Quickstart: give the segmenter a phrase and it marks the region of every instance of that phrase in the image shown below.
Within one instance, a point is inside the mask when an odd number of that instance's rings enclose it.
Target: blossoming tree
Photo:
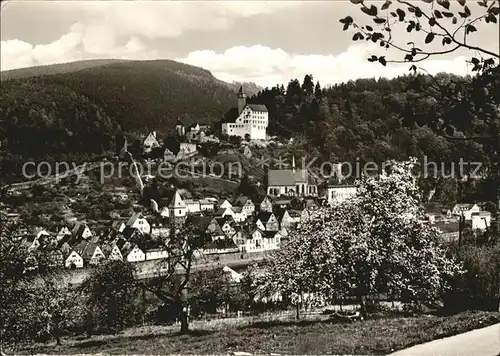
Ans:
[[[438,300],[448,284],[449,279],[460,272],[460,265],[447,257],[439,242],[439,231],[426,220],[419,199],[420,194],[414,183],[412,172],[415,161],[399,163],[395,162],[388,169],[375,177],[365,177],[358,183],[358,193],[353,199],[330,208],[323,208],[313,214],[311,222],[291,235],[289,240],[273,257],[266,279],[267,286],[283,293],[317,293],[328,301],[350,297],[356,297],[361,307],[362,315],[366,315],[365,298],[373,293],[390,292],[404,302],[426,303]]]

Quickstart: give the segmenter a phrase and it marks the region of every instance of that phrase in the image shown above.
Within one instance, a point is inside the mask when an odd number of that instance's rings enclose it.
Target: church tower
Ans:
[[[242,112],[246,104],[246,95],[243,90],[242,86],[240,86],[240,88],[237,94],[238,102],[238,116]]]

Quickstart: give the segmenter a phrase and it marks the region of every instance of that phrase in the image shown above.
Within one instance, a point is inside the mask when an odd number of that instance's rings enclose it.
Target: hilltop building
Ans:
[[[266,132],[268,125],[268,111],[265,105],[255,104],[248,104],[246,101],[246,95],[243,91],[243,87],[240,87],[237,96],[238,107],[230,109],[227,114],[226,114],[222,124],[222,133],[229,136],[238,136],[244,139],[247,138],[253,140],[266,140]]]

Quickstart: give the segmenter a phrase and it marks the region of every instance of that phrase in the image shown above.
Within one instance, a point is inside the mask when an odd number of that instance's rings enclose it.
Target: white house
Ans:
[[[72,231],[72,234],[76,237],[84,239],[88,239],[92,237],[92,232],[89,227],[85,224],[83,223],[77,222],[74,227]]]
[[[123,251],[125,253],[122,253],[128,262],[138,262],[143,261],[147,258],[146,257],[145,253],[137,246],[133,246],[132,248],[128,248]]]
[[[156,131],[152,131],[154,132],[149,133],[143,141],[143,150],[145,153],[149,153],[153,150],[152,149],[160,147],[160,145],[156,137]]]
[[[170,233],[170,229],[168,225],[168,224],[157,223],[153,223],[151,226],[151,231],[150,233],[151,237],[167,237]]]
[[[201,211],[213,211],[215,208],[215,202],[207,198],[208,199],[201,199],[199,202]]]
[[[327,187],[327,201],[329,205],[339,204],[351,198],[356,195],[357,191],[357,187],[353,185],[331,185]]]
[[[146,251],[145,258],[147,260],[151,260],[167,258],[168,256],[168,255],[167,251],[160,249],[150,249]]]
[[[226,199],[224,199],[218,206],[219,209],[223,209],[232,208],[232,204]]]
[[[266,140],[266,132],[269,122],[268,115],[268,111],[265,105],[255,104],[247,104],[246,99],[246,95],[241,86],[237,95],[238,107],[230,109],[226,115],[222,124],[222,133],[229,136],[237,136],[243,138],[248,138],[252,140]]]
[[[188,211],[187,206],[183,199],[181,197],[178,191],[175,191],[174,195],[168,207],[169,207],[170,211],[170,216],[175,217],[185,217]]]
[[[193,154],[197,152],[197,148],[196,144],[188,142],[182,142],[181,144],[180,142],[179,152],[183,155],[185,156]]]
[[[452,215],[459,216],[464,216],[466,221],[467,220],[471,220],[472,219],[471,215],[474,213],[477,213],[481,211],[480,207],[476,204],[455,204],[455,205],[452,210]]]
[[[475,230],[477,229],[484,230],[490,226],[491,224],[491,213],[486,211],[479,211],[481,212],[476,212],[471,214],[472,225],[472,229]]]
[[[246,211],[243,210],[242,207],[233,207],[229,209],[232,210],[234,214],[233,217],[236,222],[242,222],[246,221],[248,216],[246,212]]]
[[[116,244],[112,244],[111,247],[111,251],[108,252],[108,259],[113,260],[123,260],[123,257],[120,251],[120,250]]]
[[[64,226],[59,230],[59,231],[56,236],[56,241],[59,242],[63,237],[67,235],[71,235],[71,232],[68,227]]]
[[[201,211],[200,202],[197,200],[185,199],[184,202],[186,204],[187,212],[190,213],[197,213]]]
[[[143,217],[141,213],[135,213],[126,223],[127,227],[134,228],[145,234],[149,234],[151,230],[151,227],[147,220]]]
[[[238,206],[242,208],[242,209],[247,215],[248,216],[252,215],[255,211],[255,205],[252,201],[252,200],[246,197],[242,197],[235,200],[235,206]]]
[[[76,251],[72,250],[71,251],[64,261],[64,264],[66,268],[83,268],[83,259]]]

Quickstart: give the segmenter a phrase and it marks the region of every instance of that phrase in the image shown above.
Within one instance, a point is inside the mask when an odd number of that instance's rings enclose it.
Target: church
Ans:
[[[237,96],[238,107],[230,109],[223,119],[222,126],[222,134],[230,136],[237,136],[243,139],[258,140],[266,140],[266,132],[268,125],[268,111],[265,105],[255,104],[247,104],[246,97],[242,87],[240,87]]]
[[[318,197],[318,192],[317,185],[313,178],[308,173],[307,169],[295,169],[295,160],[293,158],[292,169],[272,170],[268,170],[268,178],[267,195],[273,197],[285,196],[306,197]]]

